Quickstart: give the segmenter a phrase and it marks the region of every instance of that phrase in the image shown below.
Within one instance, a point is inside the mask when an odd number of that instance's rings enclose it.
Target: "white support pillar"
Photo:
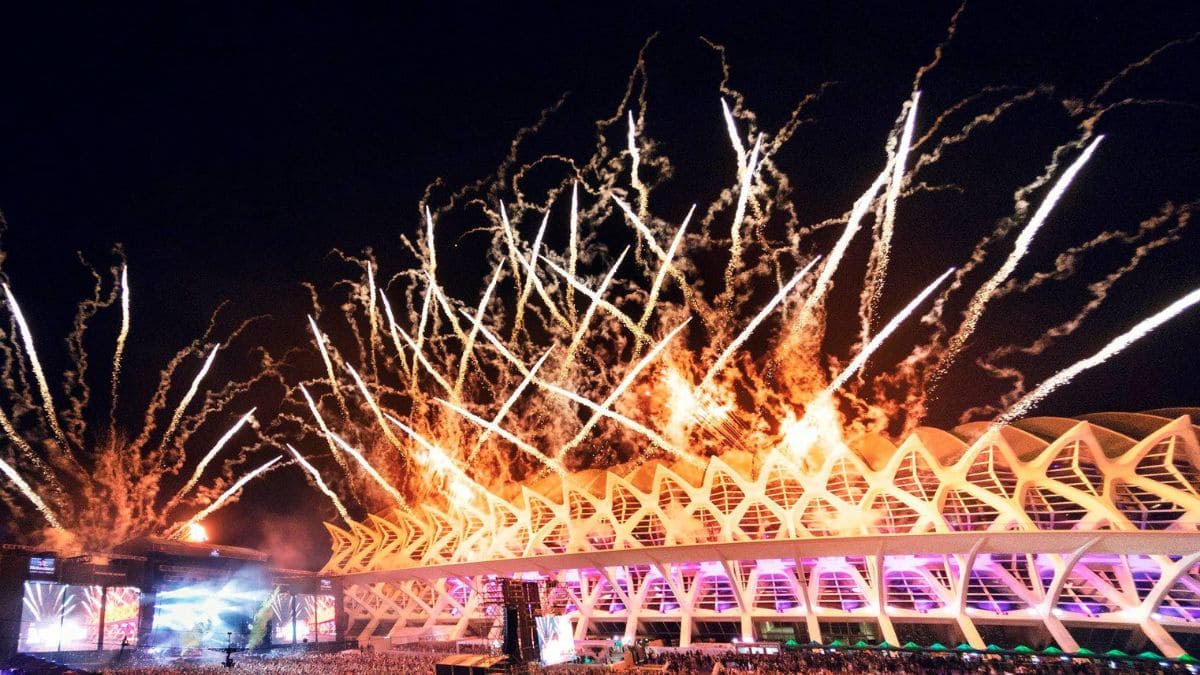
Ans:
[[[899,639],[887,611],[886,581],[884,577],[883,563],[884,557],[881,553],[867,556],[867,563],[872,578],[874,602],[877,608],[877,619],[885,641],[893,645],[899,645]]]

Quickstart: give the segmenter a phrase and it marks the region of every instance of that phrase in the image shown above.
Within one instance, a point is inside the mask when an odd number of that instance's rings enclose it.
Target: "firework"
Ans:
[[[722,192],[703,196],[677,227],[654,214],[658,189],[675,168],[653,139],[644,138],[645,93],[639,111],[623,108],[596,124],[600,134],[593,157],[517,157],[523,131],[498,176],[458,190],[439,208],[431,188],[420,208],[421,235],[413,267],[395,273],[387,289],[375,285],[376,262],[358,262],[364,272],[345,298],[314,298],[314,314],[328,301],[373,323],[364,339],[350,319],[354,344],[334,343],[310,320],[325,375],[305,383],[326,391],[315,397],[302,387],[299,395],[331,453],[347,453],[393,500],[434,499],[465,506],[522,479],[659,459],[700,467],[705,457],[736,449],[759,455],[781,452],[802,467],[818,467],[813,451],[847,453],[858,436],[910,431],[920,423],[938,379],[968,347],[989,304],[1004,295],[1072,277],[1083,254],[1110,240],[1137,244],[1134,260],[1106,278],[1093,303],[1038,342],[1038,352],[1075,328],[1145,253],[1178,238],[1191,206],[1178,208],[1179,226],[1157,239],[1111,232],[1067,253],[1062,268],[1022,280],[1016,271],[1055,206],[1090,160],[1102,138],[1091,131],[1105,108],[1098,103],[1076,118],[1082,136],[1059,145],[1035,179],[1013,191],[1014,214],[1000,219],[963,261],[939,275],[877,329],[873,320],[902,283],[895,260],[906,241],[902,202],[919,192],[962,188],[927,183],[926,171],[1022,103],[1054,94],[1052,89],[988,88],[938,111],[920,81],[942,59],[939,55],[919,72],[869,175],[869,183],[844,213],[805,226],[791,202],[793,188],[775,160],[797,129],[800,106],[780,130],[764,129],[726,80],[714,105],[734,152]],[[460,300],[440,284],[436,237],[449,238],[446,216],[461,217],[466,203],[475,221],[465,235],[491,238],[480,272],[480,291]],[[1103,351],[1049,379],[999,419],[1012,420],[1081,370],[1095,365],[1191,305],[1178,303],[1124,335]],[[844,344],[830,330],[833,311],[859,316],[858,341]],[[981,285],[967,286],[971,274],[1007,245],[1012,247]],[[911,351],[891,366],[883,362],[881,347],[901,344],[900,334],[911,340]],[[562,237],[555,231],[556,202],[568,204]],[[376,303],[382,303],[387,336],[374,330]],[[809,236],[831,227],[832,243],[812,244]],[[1030,194],[1048,186],[1038,208],[1027,214]],[[561,177],[544,182],[549,165],[566,167]],[[333,430],[327,402],[345,412]],[[843,307],[843,285],[859,304]],[[985,376],[1002,371],[983,361]],[[352,495],[372,509],[372,496]]]
[[[160,372],[159,380],[136,433],[125,432],[118,424],[117,388],[125,364],[131,323],[129,270],[123,263],[111,271],[112,291],[104,293],[102,275],[94,274],[97,283],[92,299],[81,304],[69,342],[72,368],[64,373],[66,403],[60,414],[50,393],[49,380],[36,350],[33,334],[11,288],[5,283],[4,290],[20,339],[19,349],[4,347],[4,371],[18,375],[5,380],[6,403],[13,413],[0,412],[0,426],[8,446],[0,449],[0,473],[55,531],[53,544],[100,552],[140,535],[180,535],[184,532],[173,519],[192,513],[211,514],[232,500],[245,481],[216,499],[211,488],[196,489],[211,463],[253,422],[253,410],[242,415],[192,466],[187,454],[196,433],[213,425],[240,394],[249,390],[257,379],[231,383],[207,396],[197,410],[192,408],[221,346],[196,343],[177,353]],[[88,320],[100,309],[118,305],[120,316],[114,351],[110,402],[99,420],[91,411],[89,389],[83,379],[87,355],[82,350]],[[237,465],[266,439],[255,427],[256,441],[242,446],[236,456],[225,461],[216,484],[233,482]],[[206,356],[176,405],[169,407],[180,371],[191,357]],[[9,520],[16,536],[35,544],[42,535],[42,525],[14,518]],[[18,355],[25,354],[35,387],[28,387]],[[90,431],[89,421],[101,422],[98,431]],[[244,322],[233,331],[234,338],[249,324]],[[156,430],[159,422],[166,422],[161,434]],[[203,517],[191,517],[189,522],[198,523]]]

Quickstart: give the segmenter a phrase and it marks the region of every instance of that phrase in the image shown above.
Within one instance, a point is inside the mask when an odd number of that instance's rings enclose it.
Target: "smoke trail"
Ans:
[[[914,132],[920,92],[915,92],[911,100],[902,134],[893,162],[892,173],[884,202],[884,214],[879,232],[879,237],[869,263],[869,271],[864,303],[865,313],[863,340],[865,342],[870,329],[870,319],[874,314],[884,287],[894,231],[897,204],[905,179],[905,162],[911,146]]]
[[[198,391],[201,382],[207,373],[220,347],[219,344],[212,349],[194,380],[175,411],[160,443],[160,448],[165,448],[169,439],[178,426],[184,414],[185,410]]]
[[[43,515],[53,528],[62,530],[62,526],[56,516],[41,498],[19,474],[7,463],[0,459],[0,472],[4,473],[33,504]]]
[[[1200,289],[1196,289],[1157,313],[1140,322],[1128,331],[1114,339],[1098,352],[1058,372],[1020,400],[993,422],[993,427],[1004,425],[1024,415],[1040,401],[1059,387],[1069,382],[1078,374],[1088,369],[1101,364],[1160,326],[1194,305],[1200,302]]]
[[[43,402],[43,411],[53,432],[65,451],[70,453],[70,446],[67,442],[63,431],[59,423],[48,384],[34,346],[33,337],[19,306],[7,283],[3,283],[3,288],[11,309],[14,318],[17,322],[25,348],[28,354]]]
[[[291,452],[298,462],[307,472],[312,478],[320,491],[328,497],[345,523],[349,524],[353,522],[347,510],[337,495],[325,482],[322,478],[318,470],[310,463],[290,444],[286,444],[287,449]]]
[[[1034,237],[1074,178],[1086,163],[1104,136],[1098,136],[1076,160],[1067,169],[1049,192],[1028,224],[1017,237],[1013,250],[999,270],[977,290],[966,311],[964,320],[950,341],[945,354],[941,361],[940,370],[944,371],[959,353],[974,330],[988,303],[999,287],[1010,275],[1027,252]]]

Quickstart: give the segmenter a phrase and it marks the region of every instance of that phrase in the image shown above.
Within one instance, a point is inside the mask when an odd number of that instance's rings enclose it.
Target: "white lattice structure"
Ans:
[[[1200,646],[1200,446],[1190,417],[1200,410],[1183,409],[1140,414],[1105,414],[1076,419],[1032,418],[999,430],[975,423],[948,432],[922,427],[897,446],[879,437],[868,438],[851,452],[827,455],[815,470],[803,471],[780,452],[756,458],[739,452],[712,459],[703,471],[681,464],[646,463],[627,475],[594,470],[521,487],[511,500],[493,497],[473,508],[421,506],[416,517],[397,512],[371,516],[345,530],[330,525],[334,553],[323,572],[343,575],[349,639],[435,633],[447,638],[485,635],[493,623],[482,603],[482,584],[493,576],[553,578],[567,586],[578,639],[646,636],[686,645],[697,639],[873,639],[895,643],[958,639],[974,646],[1055,643],[1061,648],[1153,648],[1170,657]]]

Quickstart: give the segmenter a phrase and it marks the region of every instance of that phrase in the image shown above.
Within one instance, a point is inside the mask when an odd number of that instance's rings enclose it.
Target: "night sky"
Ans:
[[[719,123],[719,62],[700,36],[727,46],[733,81],[768,130],[779,126],[802,96],[834,81],[780,161],[793,169],[801,212],[815,221],[842,213],[882,166],[884,140],[912,86],[912,74],[932,57],[958,2],[795,4],[786,12],[733,3],[679,6],[558,3],[551,9],[394,3],[391,9],[339,9],[333,4],[223,6],[219,3],[158,3],[112,9],[53,7],[0,12],[0,206],[5,218],[3,271],[17,291],[52,371],[75,304],[91,287],[76,252],[104,265],[118,242],[129,258],[135,320],[127,365],[131,405],[168,357],[203,331],[211,311],[225,299],[234,317],[270,313],[258,339],[273,350],[303,345],[304,279],[325,287],[347,272],[328,253],[372,248],[386,267],[406,265],[398,235],[415,233],[422,189],[437,177],[454,186],[485,176],[501,161],[514,134],[568,92],[546,147],[585,150],[591,121],[612,113],[643,41],[659,32],[648,53],[651,88],[650,135],[663,137],[665,154],[690,157],[693,142],[729,145],[718,133],[685,134],[699,116]],[[941,65],[926,77],[922,103],[932,112],[988,85],[1055,86],[1055,96],[1021,109],[978,139],[987,161],[960,161],[966,183],[1009,174],[1021,182],[1032,179],[1055,146],[1079,135],[1050,100],[1089,97],[1105,80],[1157,48],[1200,31],[1200,4],[1148,3],[969,3]],[[1115,89],[1110,98],[1157,99],[1173,103],[1129,106],[1102,119],[1107,140],[1036,244],[1045,251],[1020,271],[1046,268],[1057,251],[1110,227],[1132,228],[1164,202],[1200,199],[1200,40],[1170,49]],[[1035,412],[1062,415],[1200,404],[1195,359],[1200,312],[1191,312],[1045,401]],[[284,564],[319,566],[328,549],[319,522],[334,513],[290,468],[247,490],[241,502],[208,521],[217,542],[266,547]],[[1200,285],[1200,236],[1190,230],[1121,283],[1095,319],[1028,369],[1034,382],[1094,350],[1139,318]],[[901,207],[896,276],[912,270],[913,284],[898,283],[900,297],[970,254],[970,245],[1012,210],[1010,201],[939,210],[936,200]],[[1085,298],[1068,292],[1021,305],[998,304],[982,330],[1030,337]],[[475,289],[483,269],[474,258],[454,266],[452,286]],[[947,381],[947,390],[989,392],[967,369]],[[952,426],[960,409],[951,393],[932,424]],[[1117,249],[1089,260],[1103,275],[1128,253]]]

